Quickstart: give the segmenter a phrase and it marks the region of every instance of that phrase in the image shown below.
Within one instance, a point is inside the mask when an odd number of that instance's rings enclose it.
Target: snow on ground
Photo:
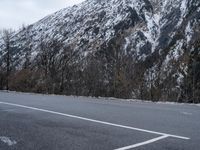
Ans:
[[[187,42],[188,44],[191,40],[193,33],[191,25],[191,23],[189,22],[186,28],[185,33],[187,40]]]
[[[27,93],[12,91],[0,90],[0,95],[1,93],[1,92],[12,93],[20,94],[33,95],[37,95],[50,96],[54,96],[69,97],[84,99],[95,100],[114,100],[118,101],[131,102],[139,102],[137,103],[141,102],[146,103],[161,104],[176,105],[186,105],[199,106],[200,108],[200,104],[184,103],[173,102],[163,101],[155,102],[147,100],[133,99],[123,99],[111,97],[100,97],[84,96],[77,96],[73,95],[69,96],[63,95],[47,94],[31,93]]]
[[[9,146],[11,146],[16,144],[18,143],[14,140],[12,140],[8,137],[4,136],[0,136],[0,141],[8,145]]]

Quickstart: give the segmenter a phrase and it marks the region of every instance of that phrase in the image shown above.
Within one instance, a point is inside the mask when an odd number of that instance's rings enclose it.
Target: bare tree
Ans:
[[[4,56],[5,60],[6,74],[6,90],[9,90],[9,80],[11,69],[11,42],[12,30],[10,29],[4,29],[1,34],[2,39],[4,48],[4,52],[5,52]]]
[[[27,30],[25,34],[26,40],[26,44],[24,48],[25,58],[24,66],[23,67],[24,69],[28,69],[30,67],[31,63],[30,61],[31,57],[31,53],[33,46],[32,41],[32,37],[31,37],[29,32]]]

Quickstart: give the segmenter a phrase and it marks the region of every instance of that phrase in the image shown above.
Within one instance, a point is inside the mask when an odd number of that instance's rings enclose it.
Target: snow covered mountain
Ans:
[[[180,97],[184,80],[188,74],[188,63],[187,59],[193,51],[198,51],[194,43],[200,39],[200,0],[87,0],[81,4],[66,8],[46,17],[39,21],[13,34],[11,39],[12,47],[13,66],[21,69],[25,62],[27,51],[30,51],[31,59],[32,64],[36,62],[41,50],[41,41],[52,41],[52,39],[60,42],[77,54],[76,61],[80,63],[79,67],[80,71],[86,69],[91,59],[96,57],[101,58],[101,64],[108,65],[109,61],[104,61],[104,57],[110,60],[114,58],[117,63],[118,59],[121,62],[125,59],[128,60],[130,56],[133,66],[130,70],[136,73],[139,68],[140,72],[139,77],[132,77],[140,83],[139,86],[133,86],[127,97],[133,98],[143,97],[144,93],[142,87],[149,90],[152,97],[152,87],[159,87],[159,93],[167,93],[169,88],[173,90],[169,93],[175,93],[176,97]],[[3,67],[3,59],[5,54],[3,41],[0,41],[0,57]],[[163,94],[158,94],[158,98],[169,99],[170,95],[166,98]],[[56,54],[58,57],[64,51],[61,47]],[[123,67],[126,63],[120,63]],[[107,78],[105,81],[111,82]],[[153,99],[158,99],[154,95]]]

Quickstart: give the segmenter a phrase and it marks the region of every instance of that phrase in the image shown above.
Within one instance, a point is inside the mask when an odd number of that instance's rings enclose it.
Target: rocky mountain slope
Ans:
[[[40,55],[43,50],[41,44],[45,43],[49,45],[58,43],[63,45],[54,52],[55,58],[60,58],[64,52],[68,51],[67,56],[76,56],[69,64],[76,64],[76,72],[81,70],[83,72],[89,69],[93,72],[97,72],[100,76],[91,83],[86,83],[95,86],[88,88],[84,83],[82,87],[88,90],[75,93],[71,92],[65,92],[64,93],[84,95],[110,96],[130,98],[161,99],[171,99],[175,100],[184,99],[188,99],[191,94],[182,94],[189,92],[185,87],[193,85],[186,85],[186,80],[189,82],[190,63],[192,63],[192,55],[195,51],[195,56],[199,56],[198,42],[200,38],[200,0],[87,0],[81,4],[66,8],[46,17],[34,24],[12,34],[11,39],[12,67],[16,70],[21,70],[26,61],[28,50],[30,57],[30,61],[32,68],[41,68],[36,66]],[[1,66],[5,66],[4,58],[6,54],[4,41],[0,40],[0,52]],[[75,81],[82,77],[72,78],[66,77],[66,86],[75,85]],[[103,88],[91,92],[91,89],[96,89],[97,81]],[[98,69],[91,67],[93,60]],[[107,91],[105,95],[101,91]],[[64,90],[69,91],[69,89]]]

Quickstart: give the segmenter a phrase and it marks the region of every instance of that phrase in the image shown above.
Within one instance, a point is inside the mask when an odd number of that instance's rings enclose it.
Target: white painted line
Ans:
[[[35,110],[48,113],[59,115],[72,118],[83,120],[96,123],[112,126],[121,128],[133,130],[138,131],[154,134],[161,135],[163,136],[164,134],[165,136],[181,139],[188,140],[191,138],[175,135],[159,132],[143,129],[133,127],[117,124],[112,123],[98,120],[91,119],[78,116],[62,113],[49,110],[42,109],[34,107],[33,107],[22,105],[11,103],[4,102],[0,102],[0,104],[2,104],[18,107],[34,110]]]
[[[11,146],[17,144],[17,142],[13,140],[13,142],[9,137],[1,136],[0,137],[0,141],[1,141],[9,146]]]
[[[155,142],[166,138],[170,136],[167,135],[164,135],[159,137],[143,142],[128,146],[116,149],[114,150],[126,150],[135,148],[145,145],[150,144]]]

